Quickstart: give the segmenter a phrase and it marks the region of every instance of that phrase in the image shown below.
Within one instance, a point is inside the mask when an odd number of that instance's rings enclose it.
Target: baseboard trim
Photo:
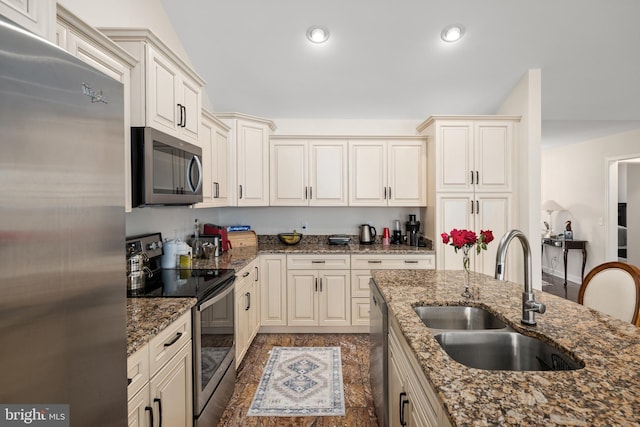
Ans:
[[[351,325],[342,327],[336,326],[261,326],[259,332],[260,333],[369,333],[370,331],[369,326],[355,326]]]

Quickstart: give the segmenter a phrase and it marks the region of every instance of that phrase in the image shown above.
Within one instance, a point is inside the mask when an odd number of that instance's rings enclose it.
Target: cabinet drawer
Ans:
[[[149,364],[149,345],[145,345],[127,359],[127,377],[128,379],[127,394],[129,400],[141,389],[148,383],[150,377]]]
[[[352,298],[352,308],[351,312],[352,316],[352,325],[369,325],[370,315],[370,303],[369,298]]]
[[[384,254],[376,255],[368,254],[366,255],[351,255],[351,264],[353,269],[435,269],[435,254]]]
[[[329,269],[350,269],[350,256],[346,254],[344,255],[331,255],[321,254],[317,255],[287,255],[287,270],[302,269],[314,269],[318,270]]]
[[[149,344],[150,375],[151,377],[181,349],[183,345],[191,340],[191,312],[189,311],[172,323],[151,340]]]

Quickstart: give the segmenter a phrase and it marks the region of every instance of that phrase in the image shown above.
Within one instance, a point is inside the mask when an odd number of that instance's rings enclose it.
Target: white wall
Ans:
[[[522,116],[517,137],[517,163],[516,168],[518,172],[516,189],[519,199],[519,205],[516,214],[516,226],[528,236],[532,249],[532,279],[534,288],[541,289],[541,262],[540,253],[536,250],[540,233],[540,158],[541,136],[541,72],[538,68],[527,72],[505,100],[495,114],[516,115]],[[510,279],[520,282],[523,275],[521,270]],[[522,257],[518,256],[516,260],[522,263]],[[523,268],[523,263],[518,267]]]
[[[636,130],[565,146],[543,150],[541,160],[541,190],[542,200],[552,199],[568,210],[553,215],[554,224],[563,224],[565,220],[571,219],[574,232],[574,239],[587,240],[588,257],[585,275],[593,267],[611,259],[606,256],[608,191],[607,187],[608,159],[640,152],[640,130]],[[568,262],[568,280],[580,283],[581,254],[577,251],[570,251]],[[555,274],[563,276],[561,252],[554,248],[546,248],[542,266],[546,271],[550,270],[551,256],[560,256],[560,265]],[[617,193],[611,196],[617,197]]]

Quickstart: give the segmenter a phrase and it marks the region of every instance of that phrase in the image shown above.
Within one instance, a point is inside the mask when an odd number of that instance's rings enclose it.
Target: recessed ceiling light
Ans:
[[[459,40],[464,34],[464,26],[457,24],[453,25],[450,25],[444,28],[441,33],[441,37],[443,41],[448,42],[455,42]]]
[[[308,29],[306,34],[309,41],[319,44],[327,41],[329,37],[329,30],[325,27],[316,25],[312,26]]]

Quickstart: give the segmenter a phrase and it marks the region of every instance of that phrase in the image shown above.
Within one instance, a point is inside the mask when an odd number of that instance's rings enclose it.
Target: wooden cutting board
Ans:
[[[232,248],[237,248],[251,246],[257,247],[257,236],[253,230],[246,231],[228,232],[228,238],[231,243]]]

